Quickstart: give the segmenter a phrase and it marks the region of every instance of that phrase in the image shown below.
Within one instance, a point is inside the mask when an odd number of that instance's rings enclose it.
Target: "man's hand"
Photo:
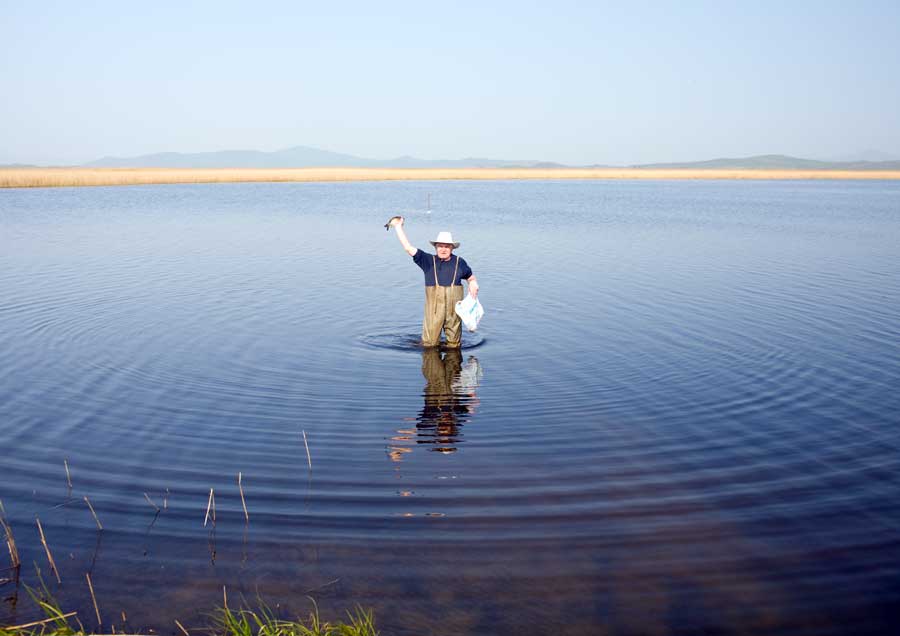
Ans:
[[[391,219],[391,225],[395,227],[402,226],[404,223],[404,219],[402,216],[398,215]]]
[[[477,299],[478,292],[479,288],[478,283],[474,276],[473,276],[468,279],[468,294]]]

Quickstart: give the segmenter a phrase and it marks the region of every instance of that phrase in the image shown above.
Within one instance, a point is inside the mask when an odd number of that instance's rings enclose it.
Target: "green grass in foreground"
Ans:
[[[211,632],[217,636],[377,636],[378,632],[375,627],[373,613],[357,606],[355,613],[348,613],[349,623],[338,622],[330,623],[321,621],[317,607],[313,601],[313,610],[305,622],[300,620],[293,621],[278,619],[269,608],[262,604],[257,612],[248,608],[235,610],[226,607],[217,610]]]
[[[210,625],[192,631],[209,636],[378,636],[372,611],[358,606],[354,613],[347,612],[349,622],[329,622],[321,620],[315,601],[310,599],[313,603],[313,610],[306,620],[286,620],[277,618],[272,610],[261,601],[258,610],[248,608],[234,609],[225,606],[214,611]],[[18,626],[0,627],[0,636],[86,636],[99,633],[86,630],[74,612],[66,613],[43,585],[43,594],[39,595],[29,588],[28,593],[46,615],[46,619]]]

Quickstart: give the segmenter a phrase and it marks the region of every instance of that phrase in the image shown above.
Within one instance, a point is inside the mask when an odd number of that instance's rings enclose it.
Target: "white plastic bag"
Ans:
[[[483,376],[483,371],[477,358],[473,356],[469,356],[468,360],[462,365],[459,375],[453,381],[451,386],[455,394],[473,395],[478,387]]]
[[[484,309],[478,300],[470,295],[466,295],[464,299],[456,303],[455,307],[455,311],[469,331],[475,331],[479,322],[484,314]]]

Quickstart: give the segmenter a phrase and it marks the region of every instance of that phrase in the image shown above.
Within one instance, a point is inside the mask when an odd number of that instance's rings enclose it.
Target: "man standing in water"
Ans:
[[[455,310],[455,303],[463,299],[462,279],[468,281],[468,294],[477,297],[479,287],[475,276],[465,260],[452,254],[453,250],[459,247],[459,242],[454,242],[450,232],[442,231],[431,243],[436,249],[436,254],[429,254],[411,245],[405,234],[403,227],[404,217],[394,217],[389,224],[395,228],[399,240],[405,250],[423,271],[425,280],[425,303],[422,333],[422,344],[426,347],[434,347],[440,345],[440,335],[443,328],[447,348],[459,348],[461,344],[461,321]]]

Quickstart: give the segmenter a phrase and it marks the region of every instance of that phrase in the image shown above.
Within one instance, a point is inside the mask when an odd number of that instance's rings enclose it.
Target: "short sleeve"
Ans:
[[[460,271],[459,278],[462,280],[466,280],[471,277],[473,273],[467,262],[463,259],[461,259],[460,266]]]
[[[430,259],[428,254],[421,249],[417,249],[416,253],[412,257],[414,261],[418,266],[424,270],[426,269],[426,264]]]

